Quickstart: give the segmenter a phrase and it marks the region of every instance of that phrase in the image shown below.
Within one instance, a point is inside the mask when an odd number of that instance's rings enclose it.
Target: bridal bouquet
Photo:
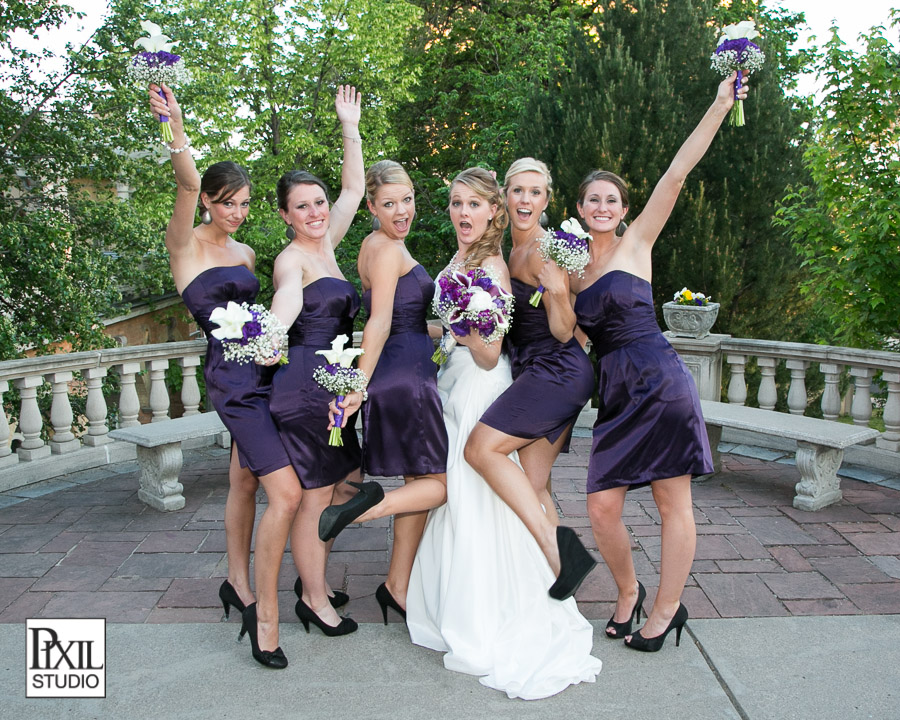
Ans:
[[[584,231],[579,222],[574,217],[562,223],[559,230],[553,231],[548,230],[538,241],[540,254],[546,260],[552,260],[561,268],[570,273],[577,272],[579,277],[583,276],[584,269],[590,260],[590,250],[589,245],[590,235]],[[541,284],[530,298],[529,304],[535,307],[539,305],[545,288]]]
[[[711,57],[711,68],[725,76],[737,71],[735,83],[735,102],[730,115],[730,125],[739,127],[745,124],[742,100],[736,98],[742,83],[742,70],[757,71],[763,66],[765,55],[753,40],[760,37],[754,22],[749,20],[726,26],[715,50]]]
[[[179,55],[170,52],[175,43],[167,36],[163,34],[160,26],[148,21],[141,21],[141,27],[149,36],[140,38],[134,43],[134,47],[142,47],[143,51],[139,52],[127,69],[127,74],[131,79],[139,81],[143,84],[153,83],[159,85],[165,84],[170,86],[177,83],[190,81],[190,72],[185,68]],[[160,117],[161,134],[164,142],[169,143],[174,139],[168,117]],[[165,100],[165,94],[160,90],[159,95]]]
[[[432,306],[445,328],[451,329],[456,335],[466,336],[473,332],[477,332],[486,344],[490,344],[505,334],[509,329],[514,297],[481,267],[465,271],[459,270],[443,273],[439,276]],[[452,335],[444,333],[439,346],[431,359],[440,366],[446,361],[456,342]]]
[[[229,301],[225,308],[218,307],[213,310],[209,319],[219,327],[211,331],[211,335],[222,342],[224,359],[244,364],[251,361],[261,363],[272,358],[276,352],[276,348],[287,349],[287,328],[269,311],[263,306],[258,304],[251,305]],[[288,358],[283,353],[277,363],[288,364]]]
[[[329,446],[339,447],[343,445],[341,430],[343,411],[338,404],[344,400],[344,396],[351,392],[363,392],[368,384],[368,378],[362,370],[352,367],[353,360],[364,353],[363,349],[344,348],[349,339],[347,335],[342,334],[333,339],[331,350],[318,350],[315,354],[324,356],[328,364],[317,367],[312,377],[321,387],[335,395],[337,411],[334,418],[334,423],[329,435]]]

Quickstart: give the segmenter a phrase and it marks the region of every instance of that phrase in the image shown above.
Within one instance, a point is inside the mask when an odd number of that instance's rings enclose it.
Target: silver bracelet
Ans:
[[[342,135],[343,138],[359,144],[361,144],[361,137],[359,136],[355,137],[344,135]]]
[[[362,398],[362,402],[366,402],[368,400],[369,396],[367,389],[368,388],[364,388],[361,390]]]
[[[177,148],[173,148],[169,146],[167,142],[163,141],[163,145],[164,144],[171,154],[177,154],[187,151],[191,146],[191,142],[189,137],[185,136],[185,143],[181,146]]]

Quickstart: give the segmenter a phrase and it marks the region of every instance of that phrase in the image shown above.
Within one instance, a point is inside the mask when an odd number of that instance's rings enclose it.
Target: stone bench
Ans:
[[[216,412],[212,411],[184,417],[113,430],[108,434],[111,438],[135,444],[141,471],[139,497],[143,502],[160,511],[175,511],[184,507],[183,485],[178,480],[183,464],[182,441],[227,433],[226,429]]]
[[[872,440],[880,434],[877,430],[820,419],[701,399],[702,409],[717,472],[720,466],[718,448],[723,427],[750,431],[766,435],[791,439],[797,441],[796,464],[801,476],[793,502],[794,507],[803,510],[814,511],[839,501],[842,497],[837,472],[841,465],[845,448]]]

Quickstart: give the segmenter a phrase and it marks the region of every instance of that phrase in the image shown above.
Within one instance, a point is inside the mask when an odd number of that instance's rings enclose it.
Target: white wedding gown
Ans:
[[[506,692],[510,698],[537,699],[557,694],[573,683],[594,681],[603,664],[592,656],[592,627],[579,612],[573,598],[561,602],[551,599],[547,593],[555,578],[547,561],[524,524],[465,461],[462,453],[468,436],[484,411],[512,383],[508,359],[503,354],[494,370],[479,369],[467,348],[456,346],[441,371],[438,382],[449,439],[447,474],[448,498],[446,504],[431,512],[416,556],[407,597],[407,623],[413,643],[446,653],[443,663],[447,669],[479,676],[482,684]]]

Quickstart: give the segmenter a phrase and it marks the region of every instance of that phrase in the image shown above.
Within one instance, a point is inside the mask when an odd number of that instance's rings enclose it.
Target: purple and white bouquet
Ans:
[[[480,267],[465,271],[459,270],[442,272],[436,284],[436,290],[433,302],[433,309],[445,326],[459,336],[466,336],[473,332],[477,333],[487,345],[504,335],[509,330],[514,300],[514,296],[503,288],[487,271]],[[445,332],[432,359],[438,366],[445,362],[456,343],[455,337]]]
[[[584,231],[579,222],[572,217],[560,224],[560,229],[554,231],[548,230],[538,241],[540,254],[546,260],[552,260],[561,268],[570,273],[576,272],[579,277],[583,277],[584,269],[591,259],[589,246],[590,235]],[[541,284],[530,298],[529,304],[535,307],[539,305],[545,288]]]
[[[263,363],[271,358],[280,350],[287,349],[287,329],[275,315],[259,304],[250,305],[246,302],[239,304],[229,300],[226,307],[216,307],[210,315],[210,322],[220,326],[211,331],[211,335],[222,342],[224,359],[242,364],[252,362]],[[288,357],[283,353],[277,363],[288,364]]]
[[[130,78],[145,85],[150,83],[171,85],[190,81],[191,77],[189,69],[185,68],[180,56],[171,52],[174,42],[167,36],[163,34],[160,26],[148,21],[141,21],[141,27],[149,36],[140,38],[134,43],[134,47],[140,47],[144,49],[136,55],[127,69],[127,73]],[[164,142],[169,143],[174,140],[168,117],[161,117],[160,122],[161,134]],[[165,94],[160,90],[159,95],[165,100]]]
[[[317,367],[314,371],[313,378],[321,387],[335,395],[337,411],[334,418],[334,423],[329,435],[329,446],[339,447],[343,446],[341,427],[343,411],[338,404],[344,400],[345,395],[351,392],[363,392],[368,384],[368,378],[362,370],[352,367],[353,360],[364,353],[363,349],[344,348],[349,339],[347,335],[342,334],[333,339],[331,350],[318,350],[315,354],[324,356],[327,364]]]
[[[734,84],[735,90],[735,102],[730,115],[730,125],[739,127],[745,125],[742,100],[736,98],[742,84],[742,70],[753,72],[761,69],[765,61],[765,55],[756,43],[751,41],[760,37],[753,21],[748,20],[726,26],[715,50],[711,57],[711,68],[725,76],[737,71],[737,76]]]

